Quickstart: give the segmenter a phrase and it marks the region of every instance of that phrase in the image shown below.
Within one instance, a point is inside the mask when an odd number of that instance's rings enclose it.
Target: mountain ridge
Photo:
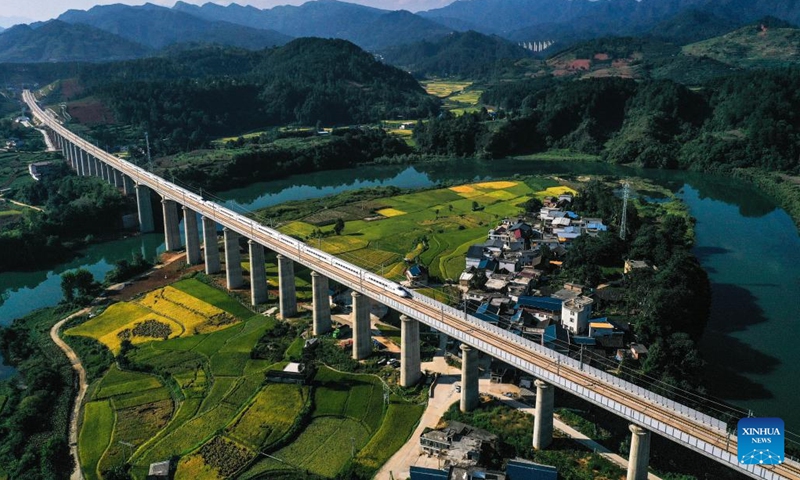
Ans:
[[[118,4],[93,7],[88,10],[69,10],[57,18],[62,21],[74,24],[86,24],[156,49],[177,43],[196,42],[213,43],[251,49],[258,49],[287,43],[292,37],[266,29],[257,29],[227,22],[206,20],[186,13],[147,3],[141,6],[130,6]]]
[[[381,49],[395,44],[399,41],[406,43],[440,37],[453,30],[410,12],[402,10],[386,10],[335,0],[308,1],[300,6],[284,5],[262,10],[257,8],[232,4],[225,6],[209,3],[199,6],[181,2],[176,3],[173,9],[208,20],[213,19],[225,21],[255,28],[267,28],[294,37],[304,37],[339,38],[348,40],[366,49]]]
[[[35,26],[25,25],[18,25],[6,30],[0,34],[0,62],[34,63],[51,62],[89,62],[122,60],[140,58],[153,52],[151,48],[97,28],[82,24],[74,25],[58,20],[52,20]]]

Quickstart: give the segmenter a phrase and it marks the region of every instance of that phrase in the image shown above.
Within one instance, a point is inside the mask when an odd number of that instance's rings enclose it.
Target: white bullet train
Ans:
[[[302,254],[343,270],[367,282],[380,287],[388,292],[401,297],[408,298],[412,295],[404,288],[396,283],[320,250],[314,248],[294,238],[235,213],[228,209],[213,202],[204,200],[195,194],[187,192],[187,198],[190,194],[194,200],[202,202],[207,206],[215,210],[218,214],[232,218],[245,219],[253,230],[261,233],[296,250]]]

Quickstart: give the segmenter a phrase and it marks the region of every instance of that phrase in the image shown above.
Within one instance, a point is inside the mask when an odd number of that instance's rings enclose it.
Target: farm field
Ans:
[[[103,313],[79,326],[69,329],[64,333],[72,335],[91,337],[106,345],[114,354],[118,353],[123,340],[130,340],[133,345],[179,337],[187,337],[223,329],[235,324],[245,315],[253,315],[249,310],[245,313],[236,308],[236,314],[229,312],[180,289],[168,286],[149,293],[143,297],[131,302],[122,302],[111,305]],[[217,291],[196,280],[183,280],[182,287],[202,294],[203,289],[198,285]]]
[[[441,280],[456,279],[465,266],[464,255],[471,244],[484,241],[488,230],[504,217],[514,216],[523,209],[519,206],[531,198],[556,195],[571,190],[547,178],[531,178],[523,180],[485,182],[417,192],[384,198],[377,201],[381,208],[365,213],[358,219],[346,221],[341,236],[330,235],[315,241],[317,246],[348,261],[396,280],[402,279],[405,265],[403,258],[416,258],[429,269],[430,275]],[[303,233],[321,229],[324,233],[332,228],[312,223],[314,218],[296,219],[282,227],[282,231],[303,238]],[[326,214],[335,216],[338,209],[331,209]],[[370,215],[379,219],[363,220]]]
[[[140,299],[161,315],[161,310],[181,316],[186,325],[195,325],[192,335],[139,344],[126,351],[119,365],[134,366],[137,371],[122,370],[115,363],[90,389],[85,419],[79,437],[81,448],[81,466],[87,478],[98,478],[99,473],[126,462],[131,463],[133,478],[144,478],[150,463],[178,456],[185,456],[212,443],[206,452],[229,449],[240,453],[244,463],[250,458],[250,449],[219,435],[243,412],[265,412],[265,398],[282,398],[279,404],[273,403],[267,409],[279,406],[288,412],[290,426],[308,393],[295,393],[300,401],[290,405],[290,395],[276,396],[272,389],[260,396],[266,370],[272,362],[250,358],[250,353],[264,333],[278,324],[275,319],[255,314],[224,292],[190,278],[167,288],[151,292]],[[111,326],[97,322],[105,313],[80,325],[75,329],[116,330],[122,322],[118,316],[105,318]],[[222,329],[204,329],[205,324],[197,318],[224,318],[236,320]],[[253,432],[245,431],[240,435],[257,449],[260,445],[262,429]],[[278,436],[289,427],[277,421],[273,429]],[[187,292],[208,298],[210,302],[202,302]],[[251,425],[262,425],[262,419],[257,419]],[[180,300],[180,310],[176,310],[176,299]]]
[[[371,469],[378,469],[397,451],[403,446],[414,430],[425,409],[422,405],[404,403],[393,399],[389,404],[384,421],[380,428],[365,447],[360,451],[356,457],[357,462]]]
[[[351,461],[353,454],[367,448],[370,469],[378,461],[385,461],[403,441],[388,442],[389,431],[407,438],[407,434],[396,421],[397,412],[404,409],[406,428],[413,428],[423,407],[392,402],[387,408],[383,382],[377,376],[340,373],[322,366],[316,373],[313,388],[289,384],[265,384],[264,375],[269,368],[280,369],[287,363],[250,358],[251,353],[265,334],[280,324],[274,318],[257,315],[223,292],[192,278],[142,296],[134,306],[152,311],[166,319],[178,315],[175,299],[181,299],[181,317],[192,314],[203,318],[221,311],[237,321],[223,329],[201,331],[197,320],[180,319],[184,328],[196,323],[191,335],[134,344],[119,351],[120,358],[90,389],[79,440],[81,447],[81,466],[86,478],[98,478],[117,465],[129,463],[132,479],[145,479],[150,463],[177,458],[176,478],[248,478],[300,468],[324,477],[334,477]],[[108,311],[72,329],[80,331],[114,332],[125,325],[123,314],[107,315],[105,325],[99,321]],[[286,340],[284,358],[302,355],[302,342]],[[264,451],[287,462],[281,463],[257,455]],[[193,294],[209,300],[200,304],[189,302]]]
[[[79,449],[81,465],[86,478],[90,480],[99,478],[97,467],[102,456],[109,444],[114,423],[114,412],[108,400],[88,402],[84,407],[84,416],[82,432],[86,432],[79,438]]]
[[[296,470],[304,470],[328,478],[336,476],[349,461],[355,452],[365,451],[371,460],[365,464],[373,469],[376,462],[385,462],[405,441],[421,415],[424,407],[401,402],[391,403],[386,411],[384,407],[385,397],[383,383],[376,376],[341,373],[322,366],[315,376],[314,411],[309,423],[291,443],[273,452],[268,452],[272,458],[264,458],[255,463],[240,478],[257,478],[264,475],[269,477],[287,474]],[[386,436],[395,436],[395,441],[387,443]],[[361,463],[362,454],[358,453],[356,460]],[[399,426],[397,419],[408,424]],[[397,416],[402,411],[405,415]]]
[[[462,91],[472,85],[472,82],[451,82],[445,81],[434,80],[430,81],[425,81],[421,84],[428,94],[436,96],[440,98],[444,98],[448,97],[454,93]]]

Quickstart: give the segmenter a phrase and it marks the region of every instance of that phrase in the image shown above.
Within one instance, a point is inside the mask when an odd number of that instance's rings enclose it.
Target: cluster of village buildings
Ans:
[[[588,360],[593,355],[621,359],[627,356],[636,358],[648,352],[643,345],[631,343],[629,326],[605,317],[595,318],[592,310],[604,293],[569,282],[555,292],[543,285],[547,273],[542,264],[542,247],[546,245],[551,254],[548,260],[553,268],[560,267],[562,258],[574,240],[583,235],[595,236],[608,230],[602,219],[581,217],[569,209],[574,198],[569,193],[544,200],[544,205],[537,214],[515,219],[506,219],[489,231],[486,242],[470,246],[466,255],[466,267],[458,279],[458,287],[461,291],[463,304],[475,317],[552,348],[572,355],[579,346]],[[424,281],[424,268],[408,269],[407,276],[411,281]],[[650,268],[646,263],[638,261],[626,261],[625,273],[638,268]]]

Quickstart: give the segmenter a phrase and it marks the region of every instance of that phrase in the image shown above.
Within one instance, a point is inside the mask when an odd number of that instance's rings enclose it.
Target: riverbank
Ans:
[[[782,173],[774,173],[766,172],[756,169],[734,169],[732,173],[733,177],[745,180],[756,186],[771,198],[791,216],[797,228],[800,230],[800,177],[787,175]]]

